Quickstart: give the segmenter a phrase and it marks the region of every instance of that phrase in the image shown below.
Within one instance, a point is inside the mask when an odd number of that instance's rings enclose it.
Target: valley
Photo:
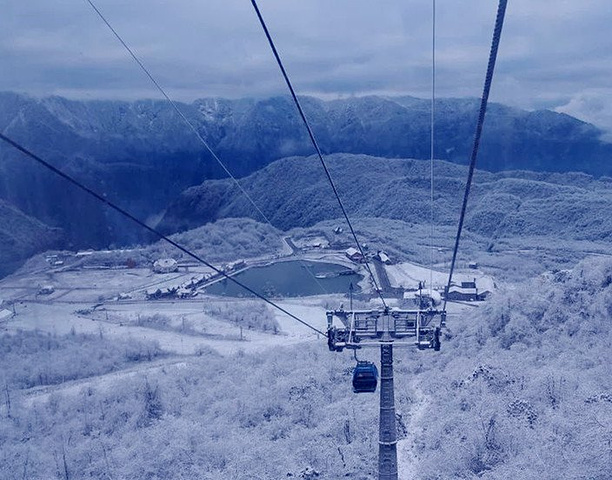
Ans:
[[[0,480],[611,480],[612,472],[612,108],[608,57],[612,43],[606,2],[384,2],[97,2],[31,2],[8,2],[0,19],[0,323]]]
[[[22,164],[14,155],[3,156],[2,199],[0,309],[0,478],[173,478],[223,480],[294,478],[367,480],[376,476],[378,396],[351,392],[354,357],[328,351],[326,311],[344,308],[379,309],[382,295],[392,309],[411,308],[431,288],[444,294],[466,169],[459,149],[430,164],[414,146],[376,145],[369,136],[388,136],[386,115],[418,114],[425,106],[417,100],[369,98],[332,102],[305,99],[315,122],[328,123],[327,160],[365,250],[356,250],[316,159],[307,155],[296,125],[278,125],[288,107],[286,98],[236,104],[204,100],[185,107],[219,149],[236,163],[241,188],[257,201],[259,212],[248,203],[234,182],[221,178],[197,147],[176,131],[151,132],[176,120],[156,102],[97,104],[96,122],[80,124],[74,111],[83,105],[57,98],[31,102],[41,129],[53,123],[71,145],[71,158],[43,141],[40,147],[60,165],[100,189],[106,198],[123,200],[131,212],[170,235],[172,240],[210,263],[207,267],[161,241],[156,242],[119,218]],[[519,144],[542,126],[548,135],[525,150],[539,171],[507,170],[523,160],[516,144],[497,157],[499,139],[485,141],[485,170],[477,170],[448,306],[441,351],[397,346],[395,355],[396,409],[400,475],[433,480],[452,478],[604,479],[600,473],[610,471],[610,345],[612,226],[606,212],[611,201],[609,172],[598,162],[608,153],[596,129],[566,116],[492,107],[493,123],[506,129],[512,119]],[[577,139],[589,161],[557,154],[555,171],[578,163],[586,173],[545,171],[557,135]],[[120,139],[124,128],[142,132],[116,152],[96,132],[104,127]],[[451,119],[472,115],[473,101],[443,101]],[[232,137],[241,138],[253,128],[258,141],[230,146]],[[378,363],[378,351],[362,348],[358,359]],[[358,128],[367,142],[344,146],[341,135],[354,139]],[[6,126],[15,133],[33,126],[26,121]],[[220,272],[248,285],[252,293],[242,291]],[[418,146],[425,141],[415,116],[414,134]],[[284,134],[270,137],[260,129],[272,125]],[[433,212],[428,174],[435,171]],[[372,278],[362,262],[362,252],[372,263]],[[268,297],[273,304],[258,300],[251,293]],[[12,98],[15,111],[24,99]]]
[[[155,258],[172,255],[165,247],[153,246],[118,251],[58,252],[32,258],[20,271],[0,281],[1,307],[15,313],[1,322],[2,333],[4,401],[0,403],[0,415],[5,435],[1,475],[8,478],[24,468],[30,478],[44,478],[54,457],[65,452],[68,469],[82,475],[143,478],[147,475],[210,479],[275,478],[313,474],[330,480],[344,475],[365,480],[374,475],[377,428],[377,395],[351,394],[349,374],[354,363],[349,353],[329,353],[324,337],[255,299],[211,295],[203,282],[195,296],[147,299],[147,291],[167,288],[214,273],[177,255],[177,271],[156,274],[152,269]],[[549,255],[549,261],[561,266],[561,251],[518,247],[520,239],[506,239],[509,248],[495,252],[480,250],[487,240],[468,234],[456,282],[472,281],[491,292],[486,301],[451,301],[441,352],[398,348],[395,364],[400,472],[431,480],[461,475],[476,479],[484,472],[513,476],[524,469],[525,458],[532,458],[530,469],[542,477],[544,465],[536,459],[544,454],[559,465],[549,471],[594,472],[607,468],[606,423],[609,413],[606,350],[611,333],[603,312],[610,311],[608,278],[611,265],[606,253],[583,261],[582,243],[567,242],[564,246],[574,264],[551,275],[540,263],[538,272],[515,274],[502,265],[522,264],[531,255]],[[251,266],[297,261],[307,264],[323,261],[362,273],[363,279],[353,299],[357,308],[375,308],[379,302],[361,264],[347,258],[345,233],[338,230],[338,219],[278,234],[251,220],[230,219],[178,235],[190,245],[197,239],[202,249],[220,233],[240,230],[244,238],[270,233],[256,258],[231,250],[237,243],[217,244],[224,253],[218,267],[236,265],[236,274]],[[392,265],[382,265],[391,287],[416,290],[419,281],[443,285],[450,252],[450,235],[439,230],[435,242],[435,271],[415,260],[429,257],[427,230],[393,220],[357,219],[360,234],[374,255],[384,234]],[[325,310],[349,304],[347,293],[271,297],[279,305],[325,332]],[[576,450],[587,448],[596,456],[585,464],[577,454],[566,458],[567,445]],[[25,451],[18,441],[33,418],[37,418]],[[154,459],[146,445],[163,448],[164,459]],[[85,451],[103,448],[106,453],[88,461]],[[377,352],[365,349],[359,357],[376,361]],[[284,452],[281,461],[261,461],[277,451]],[[536,440],[544,435],[557,440],[540,447]],[[389,300],[394,307],[412,299],[408,296]],[[576,315],[586,316],[587,322],[575,323]],[[408,229],[414,243],[404,243]],[[41,293],[41,286],[52,287],[50,293]],[[183,444],[187,424],[189,444]]]

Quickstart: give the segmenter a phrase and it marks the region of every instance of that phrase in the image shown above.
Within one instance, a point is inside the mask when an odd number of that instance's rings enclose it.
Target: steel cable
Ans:
[[[323,156],[320,148],[293,87],[270,33],[255,0],[250,0],[253,6],[273,53],[301,118],[306,128],[311,141],[327,177],[345,219],[361,255],[364,261],[377,293],[382,302],[386,309],[387,305],[373,273],[364,251],[356,235],[355,231],[347,213]]]
[[[498,7],[496,20],[483,91],[471,156],[466,185],[462,205],[458,228],[454,246],[448,281],[446,288],[443,309],[445,311],[455,266],[458,249],[464,221],[473,176],[477,157],[490,90],[502,31],[507,3],[507,0],[500,0]]]
[[[211,269],[242,288],[261,300],[312,330],[322,335],[327,336],[324,332],[311,325],[241,282],[235,279],[197,255],[174,241],[167,236],[158,231],[123,209],[61,170],[52,165],[5,135],[0,132],[0,139],[1,139],[40,164],[77,187],[148,231],[163,240],[170,244],[182,252]]]
[[[238,188],[265,221],[271,226],[275,228],[269,219],[257,205],[254,201],[223,162],[204,139],[193,124],[180,110],[177,104],[173,101],[130,47],[123,39],[93,2],[93,0],[85,0],[92,8],[126,50],[136,63],[167,101],[183,121],[193,132],[209,153],[221,167],[227,175],[231,178]],[[305,268],[322,291],[325,294],[329,293],[318,280],[312,271],[304,264],[302,260],[298,260],[305,265]]]

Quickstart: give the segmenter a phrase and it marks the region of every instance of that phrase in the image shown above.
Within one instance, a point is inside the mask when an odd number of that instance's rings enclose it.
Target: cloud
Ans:
[[[594,124],[607,131],[601,138],[606,141],[612,143],[612,104],[608,99],[612,97],[612,88],[607,89],[596,89],[583,91],[571,98],[569,102],[555,109],[555,110],[575,117],[587,122]]]
[[[298,92],[326,96],[383,92],[428,97],[431,89],[431,3],[420,0],[382,0],[375,2],[360,0],[259,0],[259,5]],[[96,0],[96,4],[154,75],[179,100],[210,96],[238,97],[283,94],[287,91],[249,1],[241,0],[131,0]],[[608,0],[514,0],[509,3],[491,100],[526,108],[568,108],[575,112],[582,94],[603,102],[602,113],[609,110],[612,100],[606,88],[612,73],[612,38],[609,34],[612,8]],[[0,0],[0,61],[3,66],[0,90],[25,91],[38,96],[71,91],[73,96],[112,98],[160,97],[153,86],[85,1],[63,0],[30,0],[23,2]],[[489,0],[437,0],[438,96],[480,96],[497,5]],[[591,117],[603,128],[611,128],[604,114]]]

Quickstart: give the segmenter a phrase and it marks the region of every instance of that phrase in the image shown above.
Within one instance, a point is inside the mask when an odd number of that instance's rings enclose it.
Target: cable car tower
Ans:
[[[393,346],[415,346],[421,349],[440,350],[440,330],[446,323],[446,297],[442,310],[434,309],[434,305],[423,308],[422,295],[418,310],[389,309],[367,260],[365,265],[383,305],[381,309],[363,310],[336,310],[327,312],[328,332],[328,346],[331,351],[341,351],[346,348],[355,350],[366,347],[380,347],[381,355],[380,420],[379,445],[379,480],[397,480],[398,476],[393,377]],[[497,14],[483,91],[459,222],[448,281],[448,288],[451,283],[481,135],[506,8],[507,0],[499,0]],[[324,157],[272,38],[255,0],[251,1],[281,72],[336,198],[340,208],[362,257],[366,258],[326,163]],[[375,390],[377,372],[372,362],[358,362],[354,373],[353,384],[354,391],[358,393]],[[434,201],[433,186],[435,80],[435,0],[432,0],[433,11],[432,34],[432,86],[431,173],[432,181],[431,194],[432,206]],[[341,326],[333,325],[336,318],[340,320]]]
[[[393,370],[393,346],[415,346],[420,349],[440,350],[440,330],[446,323],[446,305],[448,300],[446,296],[441,310],[435,309],[433,302],[425,306],[423,300],[423,296],[419,294],[419,308],[415,310],[391,309],[385,304],[383,309],[363,310],[336,310],[327,312],[328,344],[330,350],[339,352],[346,348],[355,350],[366,347],[380,347],[381,355],[379,441],[379,480],[398,480],[397,449],[397,436],[395,418]],[[497,14],[489,59],[468,174],[446,291],[450,288],[478,150],[507,4],[507,0],[499,0]],[[355,392],[372,391],[372,382],[353,377],[353,386]],[[432,95],[432,167],[433,165],[433,107],[436,95]],[[366,377],[365,362],[358,362],[355,374],[361,369]],[[435,54],[435,0],[434,1],[434,50]],[[336,318],[340,320],[341,326],[337,326],[333,323]],[[371,377],[376,370],[372,368],[370,374]]]
[[[369,347],[380,348],[381,362],[380,389],[379,452],[379,480],[398,480],[397,455],[397,441],[393,375],[393,346],[440,350],[440,331],[446,322],[446,312],[432,307],[422,308],[424,302],[420,301],[419,309],[407,310],[385,308],[368,310],[340,310],[326,311],[327,319],[328,346],[330,351],[341,352],[345,348],[355,350]],[[373,392],[372,383],[364,383],[354,376],[353,385],[355,393]],[[363,369],[367,375],[367,362],[358,362],[355,373]],[[370,363],[372,371],[376,371],[374,365]]]

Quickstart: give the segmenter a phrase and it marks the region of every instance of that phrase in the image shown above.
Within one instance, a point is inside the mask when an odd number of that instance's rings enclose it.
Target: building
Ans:
[[[419,308],[435,307],[441,304],[442,300],[442,296],[438,291],[434,290],[430,291],[427,289],[423,290],[410,290],[404,291],[403,296],[403,301],[411,306],[415,306]]]
[[[479,292],[478,288],[476,284],[476,278],[472,281],[463,282],[459,285],[455,284],[451,285],[447,292],[446,298],[449,300],[468,301],[481,301],[486,299],[490,295],[490,291],[485,291]]]
[[[39,287],[38,294],[39,295],[49,295],[53,293],[54,293],[55,289],[54,286],[50,285],[42,285]]]
[[[392,263],[389,257],[384,251],[380,250],[379,250],[375,256],[375,259],[379,260],[380,262],[385,264],[387,265],[391,265]]]
[[[176,260],[169,258],[164,259],[159,259],[154,262],[153,269],[154,273],[170,273],[178,271],[178,263]]]
[[[11,308],[8,307],[10,306],[1,299],[0,300],[0,322],[4,322],[9,320],[10,319],[14,316],[15,316],[15,311],[14,306]]]
[[[353,247],[349,247],[345,252],[345,254],[351,261],[355,262],[360,263],[364,260],[363,256],[360,252],[360,251]]]

